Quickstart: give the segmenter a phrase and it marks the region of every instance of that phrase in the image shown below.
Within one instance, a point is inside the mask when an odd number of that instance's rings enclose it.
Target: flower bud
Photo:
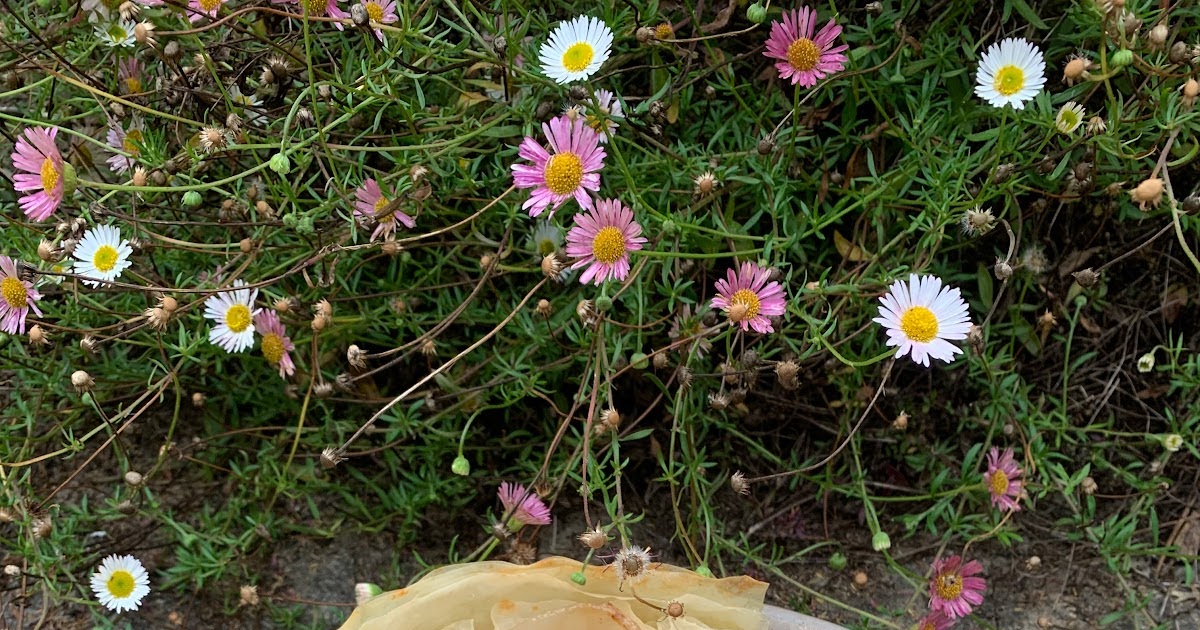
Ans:
[[[581,586],[586,585],[587,580],[586,577],[582,572],[576,571],[571,574],[570,579],[576,584]]]
[[[202,202],[202,195],[197,191],[188,191],[183,194],[182,201],[183,205],[190,207],[194,207],[199,206]]]
[[[75,168],[68,162],[63,162],[62,183],[62,194],[63,198],[68,198],[72,196],[78,181]]]
[[[460,455],[453,460],[451,469],[454,474],[461,476],[467,476],[470,472],[470,463],[464,456]]]
[[[135,489],[140,488],[144,482],[144,476],[138,472],[132,470],[125,473],[124,478],[124,482],[130,487]]]
[[[1183,439],[1181,435],[1173,433],[1163,436],[1162,441],[1163,447],[1169,452],[1175,452],[1179,451],[1183,444]]]
[[[1153,353],[1147,353],[1138,358],[1137,364],[1137,368],[1140,373],[1147,373],[1153,370],[1157,361]]]
[[[891,547],[891,541],[889,535],[883,531],[879,531],[874,534],[872,538],[872,548],[878,552],[883,552]]]
[[[1127,49],[1122,49],[1113,53],[1111,61],[1113,66],[1116,68],[1121,68],[1130,65],[1133,61],[1133,52]]]
[[[611,297],[601,295],[595,301],[595,307],[598,313],[604,313],[608,312],[612,309],[613,303]]]
[[[286,175],[291,169],[290,161],[286,154],[282,153],[277,153],[271,157],[268,163],[269,168],[278,174],[282,176]]]
[[[708,566],[703,564],[696,567],[695,572],[701,576],[707,578],[713,578],[714,575]]]
[[[1154,49],[1160,49],[1164,47],[1169,35],[1169,27],[1164,23],[1159,23],[1150,30],[1148,38],[1150,46]]]
[[[755,24],[761,24],[766,20],[767,14],[767,10],[760,2],[756,2],[747,7],[746,12],[746,16],[749,21]]]
[[[830,556],[828,560],[828,565],[831,570],[836,571],[841,571],[845,569],[848,563],[846,556],[839,552],[836,552]]]
[[[356,604],[360,606],[370,599],[382,593],[382,588],[376,584],[368,583],[357,583],[355,589]]]

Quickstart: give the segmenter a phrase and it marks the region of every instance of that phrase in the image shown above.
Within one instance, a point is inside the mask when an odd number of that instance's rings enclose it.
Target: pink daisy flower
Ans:
[[[550,512],[548,508],[537,495],[525,489],[523,485],[505,482],[500,485],[499,492],[499,497],[508,519],[506,525],[512,531],[517,531],[526,525],[548,525],[551,521]]]
[[[1006,448],[1002,453],[998,447],[994,447],[989,450],[988,457],[988,469],[985,475],[985,482],[991,495],[991,500],[993,504],[1002,509],[1018,512],[1021,508],[1018,502],[1022,491],[1022,482],[1018,479],[1023,473],[1014,460],[1014,453],[1012,448]]]
[[[751,328],[760,333],[773,333],[773,327],[769,317],[782,315],[785,310],[785,297],[782,287],[775,281],[768,282],[769,271],[751,262],[743,262],[738,270],[728,269],[726,279],[716,281],[715,286],[718,293],[711,301],[711,307],[723,310],[728,316],[731,323],[741,326],[744,331]]]
[[[33,286],[32,283],[21,279],[15,262],[7,256],[0,256],[0,298],[0,330],[10,334],[24,334],[26,329],[26,317],[31,309],[38,316],[43,315],[35,303],[43,297]]]
[[[368,178],[355,190],[356,202],[355,216],[365,217],[378,223],[371,236],[372,242],[380,237],[386,238],[395,231],[397,222],[410,229],[415,226],[415,221],[412,217],[397,209],[390,214],[380,214],[387,206],[391,200],[383,195],[382,190],[374,178]]]
[[[64,197],[64,177],[66,166],[55,144],[57,128],[30,127],[24,130],[22,136],[17,139],[14,152],[11,157],[15,170],[20,171],[13,175],[14,189],[22,192],[37,191],[19,198],[19,203],[26,216],[35,221],[44,221],[59,207]]]
[[[511,166],[515,187],[535,189],[521,208],[527,209],[531,217],[536,217],[549,207],[554,211],[569,199],[574,198],[582,208],[591,208],[592,201],[588,191],[597,191],[600,183],[599,171],[603,169],[606,152],[599,147],[600,135],[579,117],[559,116],[541,126],[550,146],[549,152],[531,137],[526,137],[521,143],[518,153],[520,157],[530,161],[533,165],[515,164]]]
[[[634,219],[632,210],[615,199],[597,201],[593,207],[574,216],[575,225],[566,236],[566,254],[579,260],[572,265],[573,269],[587,267],[580,277],[580,283],[593,282],[598,285],[609,279],[624,280],[630,272],[629,252],[640,250],[647,241],[641,234],[642,228]]]
[[[394,0],[360,0],[366,11],[369,18],[372,22],[384,24],[390,24],[396,22],[398,19]],[[381,29],[375,28],[373,31],[378,40],[382,43],[385,39],[384,34]]]
[[[773,22],[770,36],[766,43],[765,56],[779,60],[775,65],[782,79],[790,79],[793,85],[799,84],[805,87],[814,87],[818,80],[844,69],[847,58],[842,52],[848,49],[847,45],[832,46],[843,29],[832,19],[814,35],[817,21],[817,11],[807,7],[784,13],[782,22]]]
[[[118,77],[122,85],[124,94],[135,94],[143,91],[142,66],[136,58],[132,57],[118,61]]]
[[[291,4],[300,6],[305,15],[313,17],[327,17],[341,20],[350,17],[348,13],[340,9],[338,5],[339,0],[272,0],[272,3],[279,4]],[[339,30],[344,30],[344,25],[340,22],[334,22],[334,26]]]
[[[271,365],[278,367],[280,376],[285,379],[295,373],[295,366],[289,353],[295,350],[294,344],[286,334],[286,330],[275,310],[263,309],[253,316],[255,327],[262,337],[261,350],[264,356]]]
[[[948,617],[943,613],[939,611],[932,611],[921,619],[916,626],[916,630],[947,630],[954,624],[954,620]]]
[[[115,154],[109,157],[107,162],[114,173],[123,173],[133,166],[136,160],[140,155],[140,147],[144,139],[143,133],[144,125],[141,119],[135,118],[128,129],[116,124],[110,127],[107,134],[107,142],[109,146],[118,151],[122,151],[129,154],[129,158],[121,154]]]
[[[972,560],[964,565],[960,556],[955,555],[948,558],[935,560],[929,588],[931,596],[930,605],[931,610],[942,613],[951,619],[955,619],[969,615],[973,606],[981,605],[986,585],[984,577],[973,577],[984,570],[980,562]]]
[[[225,2],[225,0],[190,0],[187,8],[185,12],[192,23],[197,22],[206,17],[210,19],[216,18],[218,11]]]

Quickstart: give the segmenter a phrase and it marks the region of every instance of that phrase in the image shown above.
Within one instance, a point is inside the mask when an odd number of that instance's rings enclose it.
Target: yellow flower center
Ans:
[[[233,304],[227,311],[225,317],[225,322],[228,328],[235,333],[240,333],[246,330],[249,326],[251,322],[251,313],[249,308],[243,304]]]
[[[583,166],[581,158],[572,152],[564,152],[553,155],[547,163],[544,170],[544,179],[549,190],[556,195],[565,195],[573,193],[580,185],[583,175]]]
[[[626,243],[624,235],[620,229],[612,226],[601,228],[593,240],[593,256],[602,263],[614,263],[624,255],[626,250]]]
[[[563,53],[562,60],[562,64],[567,71],[574,72],[580,72],[586,69],[593,59],[595,55],[593,47],[587,42],[578,42],[571,46]]]
[[[382,6],[381,6],[375,2],[368,2],[366,5],[366,9],[369,19],[376,22],[381,22],[383,18],[384,12]]]
[[[1063,110],[1059,116],[1061,127],[1069,131],[1075,129],[1081,122],[1079,117],[1074,110]]]
[[[278,364],[281,360],[285,351],[283,341],[279,335],[269,333],[263,335],[261,349],[264,356],[270,364]]]
[[[996,91],[1005,96],[1010,96],[1018,92],[1023,88],[1025,81],[1025,73],[1021,68],[1015,65],[1006,65],[998,70],[994,78],[994,87]]]
[[[107,33],[111,40],[115,42],[124,42],[128,37],[128,32],[118,24],[113,24],[108,29]]]
[[[900,327],[903,332],[910,340],[922,343],[927,343],[933,340],[936,336],[939,328],[937,318],[928,308],[921,306],[913,306],[903,313],[900,322]]]
[[[1007,493],[1010,481],[1006,473],[1002,470],[997,470],[991,475],[990,482],[990,488],[993,495],[1003,495]]]
[[[106,244],[99,247],[96,251],[93,258],[93,265],[98,271],[105,272],[111,271],[116,265],[118,258],[118,253],[116,249],[111,246]]]
[[[382,196],[378,201],[375,202],[373,209],[375,219],[382,224],[387,224],[394,223],[396,219],[394,212],[385,212],[385,209],[389,206],[390,200]]]
[[[302,0],[306,14],[312,16],[320,16],[325,14],[328,3],[327,0]]]
[[[140,130],[132,129],[127,131],[123,143],[123,147],[125,151],[135,157],[140,156],[140,151],[137,145],[143,142],[143,136]]]
[[[106,587],[110,595],[118,599],[129,597],[133,592],[135,585],[135,581],[133,576],[130,572],[123,570],[115,570],[106,582]]]
[[[47,156],[42,163],[40,171],[42,188],[48,192],[54,189],[59,182],[60,177],[60,173],[51,159]]]
[[[203,11],[207,13],[211,13],[215,11],[221,4],[222,0],[199,0],[200,7]]]
[[[949,601],[955,600],[961,595],[963,588],[961,576],[957,573],[939,575],[936,579],[935,584],[935,589],[937,597],[942,600]]]
[[[23,282],[14,277],[9,276],[0,281],[0,294],[12,309],[20,309],[26,307],[28,302],[28,297],[26,288]]]
[[[748,289],[740,289],[735,292],[730,300],[729,319],[735,323],[752,319],[757,316],[761,307],[761,302],[758,296],[755,292]]]
[[[557,247],[553,239],[549,238],[544,238],[538,241],[537,248],[540,255],[545,256],[557,251]]]
[[[126,77],[125,82],[127,91],[131,93],[136,93],[141,92],[143,88],[141,80],[136,77]]]
[[[801,71],[809,71],[815,68],[819,59],[819,51],[816,45],[810,40],[806,38],[801,38],[794,41],[789,45],[786,53],[788,62],[795,69]]]

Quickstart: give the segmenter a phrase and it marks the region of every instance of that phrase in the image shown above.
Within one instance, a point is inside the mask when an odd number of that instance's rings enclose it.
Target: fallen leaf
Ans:
[[[870,252],[846,239],[839,231],[835,231],[834,236],[834,240],[835,246],[839,253],[847,260],[855,262],[859,262],[867,260],[873,257]]]

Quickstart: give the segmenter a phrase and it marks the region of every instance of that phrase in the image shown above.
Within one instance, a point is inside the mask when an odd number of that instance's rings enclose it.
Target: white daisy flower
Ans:
[[[607,25],[599,19],[588,16],[578,16],[572,20],[561,24],[552,32],[548,41],[540,48],[539,57],[543,71],[548,76],[561,84],[586,79],[596,72],[609,57],[614,35]]]
[[[1028,41],[1020,38],[1007,38],[991,46],[983,55],[977,72],[975,93],[995,107],[1002,107],[1008,103],[1016,109],[1023,109],[1025,102],[1035,97],[1045,84],[1045,63],[1041,51]]]
[[[98,600],[107,608],[118,613],[127,610],[137,610],[142,600],[150,591],[148,574],[139,560],[130,555],[121,556],[111,555],[104,559],[95,573],[91,576],[90,585]]]
[[[1073,101],[1063,105],[1058,112],[1055,119],[1055,126],[1061,133],[1069,135],[1077,129],[1083,122],[1085,111],[1083,106]]]
[[[104,282],[113,281],[133,264],[129,259],[133,252],[127,240],[122,239],[119,228],[109,225],[100,225],[86,231],[71,255],[77,260],[73,264],[74,273],[94,280],[82,280],[87,286],[98,287]]]
[[[928,368],[930,356],[949,363],[962,350],[948,341],[966,339],[970,325],[967,304],[963,301],[957,288],[943,287],[941,280],[934,276],[919,277],[912,273],[907,284],[898,279],[891,287],[889,293],[881,297],[880,316],[873,320],[886,328],[888,335],[887,346],[899,346],[895,358],[910,354],[913,361]]]
[[[258,289],[238,289],[221,292],[209,297],[205,303],[205,317],[214,321],[216,325],[210,331],[208,340],[229,352],[242,352],[254,345],[254,317],[262,309],[254,309],[254,303],[258,294]],[[234,281],[233,287],[242,287],[245,283],[239,279]]]
[[[95,33],[100,40],[110,47],[130,47],[135,44],[134,25],[133,21],[121,20],[116,20],[106,25],[99,25],[95,27]]]

